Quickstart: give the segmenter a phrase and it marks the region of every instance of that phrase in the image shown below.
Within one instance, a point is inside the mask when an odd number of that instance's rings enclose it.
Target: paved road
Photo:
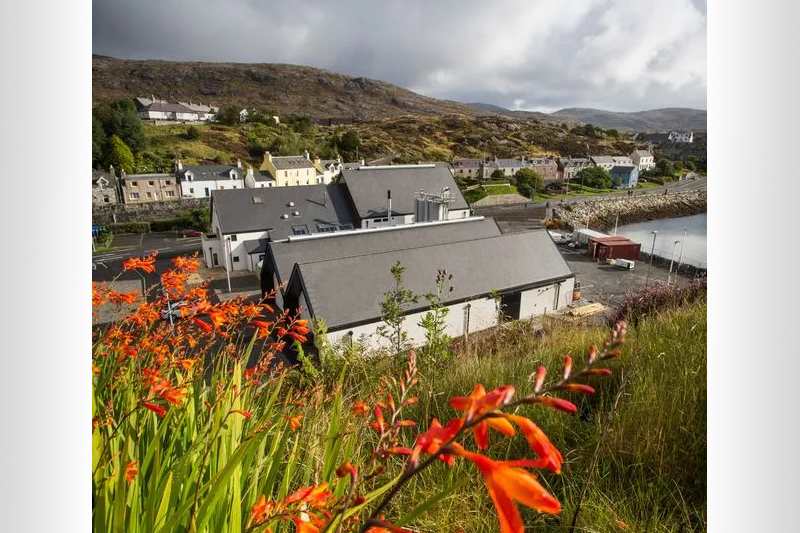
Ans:
[[[119,248],[113,251],[92,254],[92,262],[100,269],[106,268],[101,263],[107,264],[111,262],[118,261],[133,257],[140,257],[149,255],[155,251],[160,255],[173,254],[169,257],[174,257],[181,254],[187,255],[201,250],[201,237],[182,238],[175,232],[156,232],[158,233],[114,235],[112,246]]]

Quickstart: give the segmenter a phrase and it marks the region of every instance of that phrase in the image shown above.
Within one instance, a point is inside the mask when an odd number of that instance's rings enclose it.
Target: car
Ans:
[[[187,306],[189,302],[181,300],[182,301],[170,302],[167,303],[167,307],[162,312],[162,319],[165,320],[172,321],[177,320],[182,318],[181,308]]]
[[[185,229],[180,232],[181,237],[199,237],[203,235],[203,231],[196,229]]]

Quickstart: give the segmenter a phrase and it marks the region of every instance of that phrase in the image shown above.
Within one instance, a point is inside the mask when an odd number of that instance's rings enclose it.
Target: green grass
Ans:
[[[517,189],[515,186],[506,184],[505,185],[499,184],[496,185],[492,184],[487,184],[483,186],[488,195],[496,195],[515,194],[519,194]]]

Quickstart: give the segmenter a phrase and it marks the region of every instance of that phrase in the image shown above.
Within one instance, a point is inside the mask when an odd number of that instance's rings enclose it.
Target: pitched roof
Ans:
[[[653,153],[652,155],[648,150],[635,150],[632,155],[633,156],[646,157],[653,157]]]
[[[385,293],[394,286],[395,281],[390,270],[398,260],[404,268],[403,285],[418,295],[434,290],[438,270],[443,269],[454,276],[450,282],[454,289],[446,295],[447,304],[488,295],[494,290],[501,292],[547,284],[552,281],[571,278],[573,274],[545,229],[479,239],[337,259],[299,263],[295,266],[289,285],[291,292],[301,285],[314,318],[322,318],[331,329],[378,321],[380,317],[380,305]],[[409,307],[405,311],[425,310],[428,306],[424,300]]]
[[[614,164],[614,158],[611,156],[590,156],[590,158],[594,163],[595,165],[608,164]]]
[[[217,213],[222,234],[268,231],[271,240],[283,239],[294,234],[293,226],[306,226],[309,233],[316,233],[320,224],[352,224],[352,217],[342,185],[317,185],[216,190],[211,191],[211,201],[212,211]],[[281,218],[285,213],[289,218]],[[295,206],[288,206],[291,201]]]
[[[414,195],[423,190],[429,193],[437,193],[447,186],[454,201],[450,205],[449,209],[468,209],[468,205],[458,188],[451,172],[446,167],[431,165],[398,165],[394,166],[362,167],[355,169],[342,169],[342,182],[346,184],[357,213],[362,218],[372,218],[387,215],[387,191],[391,191],[392,203],[393,214],[414,214]]]
[[[194,177],[195,181],[222,179],[229,179],[229,171],[236,170],[239,177],[236,179],[244,179],[246,173],[246,169],[240,168],[236,165],[195,165],[193,166],[184,166],[183,169],[177,172],[177,176],[183,181],[187,172],[191,172]],[[257,171],[254,168],[254,178]]]
[[[616,173],[629,173],[638,167],[626,165],[616,165],[610,169],[611,174]]]
[[[109,172],[105,171],[92,170],[92,185],[97,187],[97,183],[100,178],[104,178],[108,183],[112,188],[117,181],[116,177]]]
[[[312,162],[304,156],[300,155],[301,156],[272,156],[271,162],[277,170],[309,168],[313,168]]]
[[[296,263],[312,262],[426,246],[496,236],[502,234],[493,218],[476,217],[446,222],[419,223],[372,230],[361,230],[328,234],[321,238],[291,240],[287,242],[273,242],[269,244],[270,253],[266,267],[277,274],[278,284],[287,282]]]
[[[150,111],[157,112],[166,112],[183,113],[196,114],[197,112],[181,104],[156,101],[141,109],[141,111],[146,112]]]
[[[528,161],[517,159],[496,159],[494,162],[496,166],[501,168],[508,167],[514,168],[519,167],[527,167],[531,165]]]

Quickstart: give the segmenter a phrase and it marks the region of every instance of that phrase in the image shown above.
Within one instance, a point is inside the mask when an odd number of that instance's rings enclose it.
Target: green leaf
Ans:
[[[402,527],[420,516],[433,506],[435,505],[451,494],[451,493],[467,484],[471,480],[468,478],[463,478],[455,484],[432,496],[395,522],[396,525]]]
[[[167,478],[166,486],[162,495],[161,501],[157,510],[154,523],[154,530],[161,526],[161,522],[165,519],[167,511],[169,507],[170,496],[172,484],[172,473],[170,472]]]

